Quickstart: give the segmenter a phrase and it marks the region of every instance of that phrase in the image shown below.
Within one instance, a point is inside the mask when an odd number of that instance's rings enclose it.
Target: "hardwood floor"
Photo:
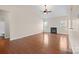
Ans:
[[[6,49],[8,45],[9,41],[9,39],[6,39],[2,37],[0,37],[0,54],[6,53]]]
[[[5,40],[1,39],[0,40],[0,53],[15,54],[72,54],[72,51],[70,47],[69,46],[68,35],[58,34],[43,33],[39,33],[39,34],[32,35],[30,36],[15,40],[11,41],[7,41],[4,39]]]

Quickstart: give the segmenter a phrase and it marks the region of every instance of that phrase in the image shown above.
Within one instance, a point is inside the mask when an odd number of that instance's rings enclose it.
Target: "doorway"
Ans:
[[[9,24],[8,16],[8,12],[4,10],[0,10],[0,37],[2,37],[6,39],[9,39],[10,37]]]

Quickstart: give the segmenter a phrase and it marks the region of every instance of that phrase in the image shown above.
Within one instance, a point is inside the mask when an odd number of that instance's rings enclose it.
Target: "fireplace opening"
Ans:
[[[57,27],[51,27],[50,30],[51,33],[53,34],[57,34]]]

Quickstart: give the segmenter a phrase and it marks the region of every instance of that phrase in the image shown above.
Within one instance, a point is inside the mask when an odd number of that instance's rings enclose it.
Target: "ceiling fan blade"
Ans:
[[[47,12],[51,12],[53,11],[49,11]]]
[[[46,11],[49,12],[53,12],[51,11]]]

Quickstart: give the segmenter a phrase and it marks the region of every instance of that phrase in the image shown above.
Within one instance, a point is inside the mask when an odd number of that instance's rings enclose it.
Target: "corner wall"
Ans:
[[[27,36],[35,34],[42,32],[43,32],[43,27],[42,23],[43,23],[41,18],[35,11],[33,7],[34,6],[30,6],[28,5],[26,6],[0,6],[1,9],[9,11],[8,12],[8,17],[10,28],[10,40],[13,40]]]

